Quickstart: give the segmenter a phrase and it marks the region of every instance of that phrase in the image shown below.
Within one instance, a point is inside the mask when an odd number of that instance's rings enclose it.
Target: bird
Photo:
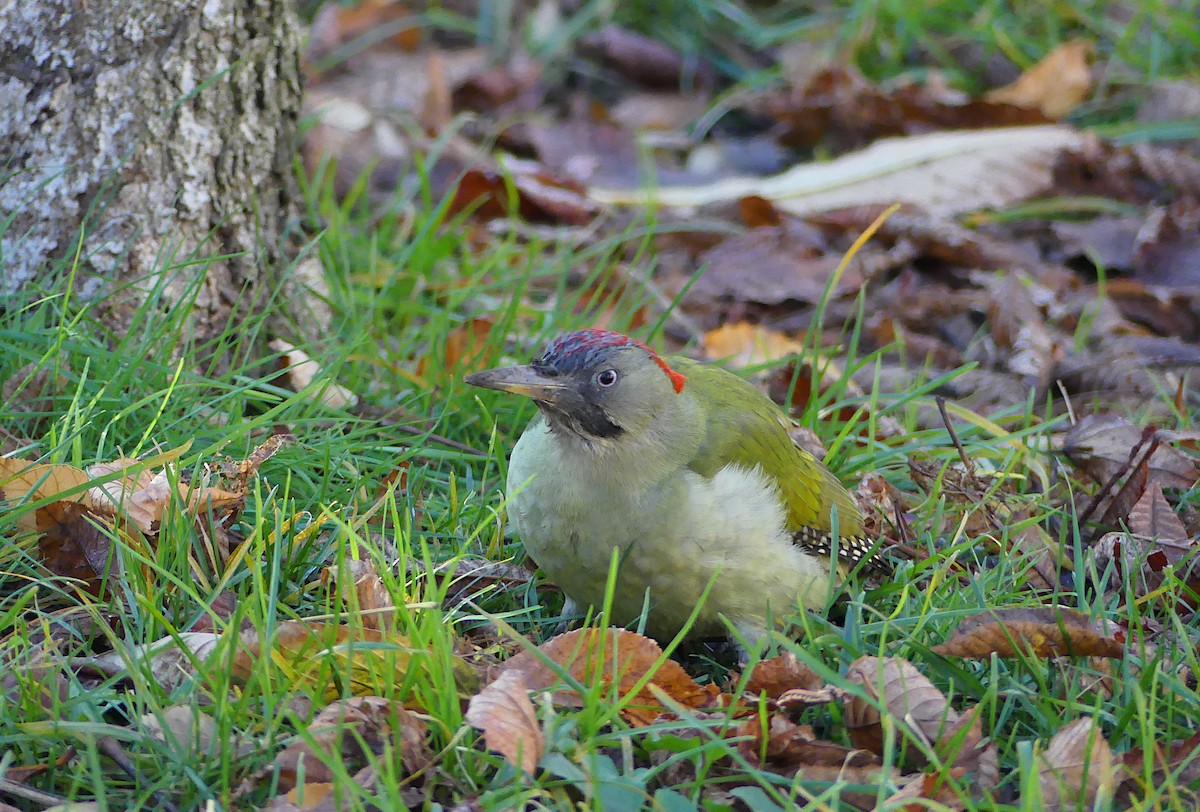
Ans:
[[[612,589],[611,621],[626,626],[642,622],[650,637],[670,641],[683,629],[705,590],[710,590],[687,633],[694,638],[731,638],[740,646],[758,646],[769,634],[770,621],[802,608],[822,610],[832,586],[851,569],[886,571],[886,564],[864,532],[864,520],[852,496],[825,465],[790,439],[791,419],[769,397],[730,370],[684,357],[663,358],[645,343],[618,332],[593,328],[560,334],[531,364],[490,369],[466,376],[467,384],[531,398],[539,409],[511,451],[506,486],[507,519],[533,561],[566,594],[568,611],[603,606],[614,550],[619,559]]]

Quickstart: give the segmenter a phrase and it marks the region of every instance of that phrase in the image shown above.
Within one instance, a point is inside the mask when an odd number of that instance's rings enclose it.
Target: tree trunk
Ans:
[[[30,288],[49,288],[54,273],[74,268],[75,294],[95,302],[108,327],[121,334],[151,295],[155,307],[191,307],[187,334],[202,344],[224,332],[231,319],[261,305],[284,268],[283,239],[298,207],[293,165],[296,117],[300,102],[299,23],[289,0],[0,0],[0,228],[11,217],[0,238],[0,303]]]

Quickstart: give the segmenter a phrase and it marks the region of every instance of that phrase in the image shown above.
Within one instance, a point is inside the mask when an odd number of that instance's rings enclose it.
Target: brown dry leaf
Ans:
[[[1139,426],[1120,416],[1099,414],[1084,416],[1061,439],[1063,453],[1097,483],[1103,485],[1129,467],[1136,451],[1160,433]],[[1196,459],[1168,444],[1172,435],[1167,434],[1148,459],[1149,477],[1164,487],[1189,488],[1200,480],[1200,466]]]
[[[960,715],[950,707],[944,694],[909,662],[899,658],[879,658],[864,655],[851,664],[846,675],[847,681],[863,687],[874,702],[855,696],[848,699],[845,705],[845,718],[850,738],[855,745],[881,755],[884,751],[884,733],[879,706],[894,719],[898,728],[907,728],[910,734],[932,746],[941,740],[944,731],[955,727],[960,721]],[[923,766],[927,759],[921,750],[911,746],[906,748],[906,763],[916,767]]]
[[[128,458],[121,458],[107,463],[98,463],[88,467],[87,472],[92,480],[108,477],[114,474],[125,473],[121,477],[93,486],[86,494],[85,502],[91,511],[98,515],[120,517],[132,522],[138,529],[147,534],[155,532],[172,495],[176,493],[165,469],[157,473],[152,472],[146,462]],[[170,462],[180,457],[191,445],[187,444],[154,456],[154,463]],[[184,495],[188,493],[188,485],[178,486]]]
[[[769,699],[777,699],[786,692],[795,689],[806,691],[814,691],[823,687],[823,680],[809,667],[798,660],[794,654],[786,652],[769,659],[758,662],[754,667],[746,683],[745,692],[753,696],[765,695]]]
[[[1124,634],[1110,621],[1092,618],[1074,610],[1052,606],[1038,607],[1020,607],[985,611],[963,620],[950,638],[932,649],[936,653],[946,656],[986,659],[994,654],[1000,657],[1011,658],[1027,655],[1044,658],[1063,656],[1094,656],[1120,658],[1125,654]]]
[[[706,333],[700,348],[708,359],[728,359],[736,368],[767,363],[803,352],[804,345],[779,332],[746,322],[739,322],[723,325]]]
[[[680,53],[669,46],[644,34],[610,23],[599,30],[581,37],[579,43],[582,55],[601,60],[628,79],[646,86],[667,89],[677,89],[689,66]]]
[[[1083,102],[1092,92],[1093,80],[1089,64],[1095,50],[1091,41],[1073,40],[1058,46],[1011,84],[990,92],[985,97],[987,101],[1040,110],[1048,119],[1061,119]]]
[[[684,302],[691,308],[702,309],[707,303],[750,302],[765,305],[792,303],[815,304],[821,300],[828,281],[840,263],[842,257],[823,246],[821,237],[789,224],[781,227],[761,227],[726,239],[698,256],[697,261],[704,269],[684,295]],[[854,295],[864,283],[861,257],[852,261],[832,292],[833,297]]]
[[[781,774],[793,775],[798,771],[814,766],[849,767],[866,767],[880,765],[877,755],[864,750],[854,749],[819,739],[811,726],[795,724],[781,715],[772,715],[769,721],[769,729],[764,732],[761,718],[753,717],[745,720],[733,730],[734,737],[744,739],[737,744],[739,752],[750,762],[761,765]]]
[[[892,82],[886,90],[873,84],[859,72],[843,64],[831,64],[812,53],[797,54],[789,60],[794,64],[804,63],[803,69],[793,73],[794,84],[751,98],[751,108],[777,120],[783,130],[776,135],[781,143],[791,148],[806,149],[821,143],[836,151],[856,148],[885,137],[940,131],[1008,127],[1046,123],[1046,118],[1039,111],[972,98],[953,88],[934,71],[922,85],[912,82]]]
[[[654,697],[654,688],[684,707],[697,709],[715,706],[721,700],[716,685],[700,686],[674,660],[666,659],[655,670],[647,685],[630,698],[630,692],[661,657],[662,650],[655,641],[627,630],[614,628],[602,630],[588,628],[562,634],[541,645],[537,652],[523,651],[501,665],[501,672],[517,671],[523,675],[530,690],[545,690],[558,683],[558,676],[541,658],[548,658],[582,684],[589,685],[599,682],[608,689],[615,689],[615,701],[625,703],[620,714],[635,727],[649,725],[661,714],[669,711]],[[580,698],[573,689],[561,689],[555,693],[555,701],[560,704],[578,706]]]
[[[1200,282],[1200,207],[1195,200],[1184,199],[1167,206],[1154,208],[1139,229],[1135,243],[1135,276],[1139,281],[1172,290],[1193,291]]]
[[[1041,757],[1042,763],[1038,773],[1044,810],[1051,812],[1062,809],[1090,808],[1113,796],[1117,782],[1116,764],[1111,749],[1092,718],[1082,718],[1069,723],[1053,736]]]
[[[797,361],[778,366],[767,379],[767,394],[792,414],[797,415],[803,412],[808,404],[818,394],[823,396],[836,386],[843,386],[844,397],[856,399],[860,405],[847,404],[836,408],[830,408],[822,415],[835,419],[848,422],[855,419],[864,432],[869,424],[865,412],[869,407],[860,404],[869,400],[860,385],[852,379],[845,380],[842,368],[834,361],[822,359],[819,363],[820,377],[818,384],[814,364],[809,361]],[[874,418],[876,439],[903,436],[904,429],[895,417],[878,413]],[[805,443],[801,442],[793,431],[793,440],[819,458],[823,458],[825,453],[824,447],[817,453]]]
[[[1025,274],[1005,273],[992,278],[988,312],[992,337],[1002,354],[1007,370],[1020,378],[1026,386],[1035,387],[1037,392],[1044,392],[1049,384],[1061,352],[1053,340],[1031,289],[1032,282]]]
[[[904,515],[905,503],[903,494],[876,471],[864,474],[852,494],[864,519],[864,531],[867,538],[894,537],[897,533],[901,541],[911,540],[906,519]]]
[[[1046,193],[1052,187],[1054,162],[1066,151],[1083,148],[1088,136],[1070,127],[1051,125],[984,130],[939,132],[879,141],[866,149],[822,163],[801,165],[768,178],[733,178],[695,187],[667,186],[632,190],[590,186],[587,196],[601,204],[686,208],[733,202],[754,194],[770,201],[781,211],[800,216],[847,207],[905,203],[938,217],[951,217],[981,208],[1000,207]]]
[[[1179,541],[1187,539],[1188,533],[1182,522],[1167,500],[1158,482],[1151,482],[1142,496],[1130,511],[1128,525],[1132,533],[1150,537]]]
[[[202,632],[184,632],[146,644],[117,649],[95,656],[69,658],[68,662],[74,669],[102,675],[108,678],[118,678],[126,676],[131,667],[140,667],[144,662],[150,674],[167,694],[197,677],[197,664],[205,662],[216,650],[221,634]]]
[[[502,754],[508,761],[528,774],[533,775],[545,747],[544,736],[529,696],[524,674],[520,671],[506,670],[499,677],[470,699],[469,705],[465,718],[467,723],[483,731],[486,747]]]
[[[286,370],[287,379],[292,389],[297,392],[303,392],[316,382],[315,389],[308,395],[330,409],[344,409],[354,407],[358,401],[358,396],[345,387],[328,380],[321,380],[322,372],[320,365],[309,357],[307,353],[284,340],[276,338],[270,341],[268,345],[271,350],[280,354],[282,367]]]
[[[333,781],[343,770],[354,772],[367,765],[371,756],[381,754],[388,748],[399,744],[400,758],[407,774],[412,774],[426,765],[431,757],[425,743],[426,725],[420,718],[406,709],[401,703],[376,696],[359,696],[336,701],[322,709],[308,726],[309,739],[299,739],[276,756],[274,766],[278,772],[280,789],[287,791],[297,786],[299,777],[303,775],[305,783]],[[338,766],[336,770],[329,765],[336,762]]]
[[[982,705],[962,709],[958,723],[949,726],[936,744],[939,757],[956,769],[961,769],[971,774],[971,785],[974,797],[978,798],[998,786],[1001,780],[998,747],[984,736],[982,724],[983,712]]]
[[[600,211],[600,207],[584,195],[582,188],[572,182],[561,180],[548,174],[540,168],[513,160],[508,162],[508,174],[474,169],[465,173],[453,191],[449,212],[455,214],[469,210],[477,217],[485,220],[502,219],[518,216],[527,221],[584,225],[590,223]]]
[[[345,562],[345,570],[340,566],[326,567],[321,574],[321,584],[333,594],[347,594],[336,587],[342,572],[353,578],[354,602],[349,612],[367,628],[389,634],[394,630],[396,619],[396,606],[391,594],[387,589],[373,562],[369,560],[350,560]]]
[[[1135,595],[1145,596],[1159,589],[1166,580],[1165,571],[1169,568],[1194,591],[1200,591],[1200,544],[1189,536],[1185,527],[1171,506],[1157,483],[1151,483],[1129,513],[1129,532],[1110,532],[1101,537],[1093,547],[1098,569],[1102,573],[1110,561],[1115,562],[1117,571],[1127,581],[1133,578]],[[1195,601],[1195,596],[1184,594],[1183,599]]]
[[[1173,779],[1179,786],[1191,784],[1200,779],[1200,731],[1184,740],[1170,742],[1165,745],[1154,742],[1148,755],[1145,748],[1139,748],[1122,754],[1119,758],[1124,775],[1123,782],[1130,790],[1143,789],[1139,797],[1146,797],[1151,789],[1165,780],[1168,774],[1173,775]]]
[[[902,810],[915,812],[932,808],[957,812],[968,808],[969,800],[953,790],[949,785],[944,774],[938,772],[916,773],[900,781],[897,790],[885,799],[878,810]],[[965,777],[966,771],[960,768],[952,768],[948,773],[957,780]],[[915,803],[919,801],[933,801],[937,806],[925,803]]]

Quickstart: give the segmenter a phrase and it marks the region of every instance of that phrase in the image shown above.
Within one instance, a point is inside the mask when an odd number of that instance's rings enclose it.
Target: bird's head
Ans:
[[[552,341],[539,358],[527,365],[494,369],[466,376],[466,381],[472,385],[514,393],[534,399],[554,431],[568,432],[586,441],[612,440],[643,431],[672,406],[684,387],[686,378],[672,369],[663,359],[642,342],[619,333],[597,329],[587,329],[565,334]]]

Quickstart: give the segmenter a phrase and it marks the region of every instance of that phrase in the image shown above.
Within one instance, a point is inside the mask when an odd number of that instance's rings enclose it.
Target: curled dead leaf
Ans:
[[[501,754],[512,764],[532,776],[545,748],[544,736],[528,694],[529,690],[522,671],[507,671],[470,699],[466,717],[467,723],[483,731],[487,747]]]
[[[946,642],[932,648],[933,652],[946,656],[986,659],[994,654],[1000,657],[1011,658],[1027,655],[1044,658],[1063,656],[1095,656],[1119,658],[1125,655],[1124,635],[1109,621],[1093,618],[1073,610],[1054,606],[988,610],[965,619]]]

